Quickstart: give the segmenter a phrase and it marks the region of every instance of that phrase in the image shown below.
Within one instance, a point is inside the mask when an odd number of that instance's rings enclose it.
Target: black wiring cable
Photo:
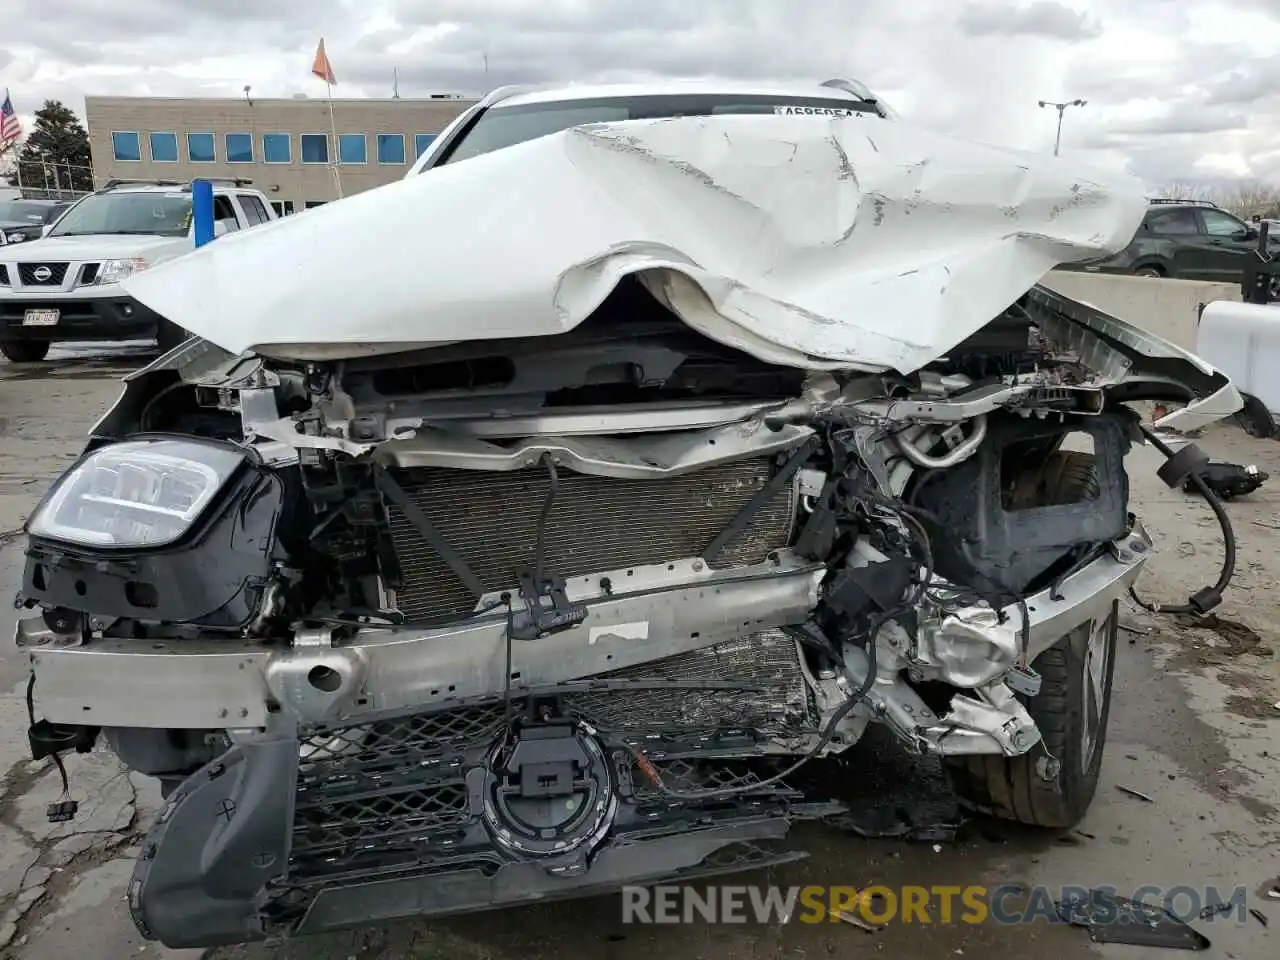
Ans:
[[[58,752],[54,751],[50,755],[59,773],[62,789],[60,800],[66,801],[70,794],[70,789],[68,776],[65,765],[61,756]],[[36,679],[34,672],[28,678],[25,697],[30,724],[33,729],[36,727],[34,701],[34,691]]]
[[[534,585],[534,597],[530,602],[536,602],[541,593],[544,571],[546,527],[559,491],[559,477],[557,468],[550,454],[544,453],[541,459],[549,471],[549,485],[539,514],[535,532]],[[504,716],[509,723],[512,714],[511,686],[513,651],[514,613],[509,595],[504,595],[508,610],[507,627],[505,641],[504,702]]]
[[[922,523],[912,515],[904,511],[897,515],[918,534],[918,543],[924,556],[923,563],[924,570],[917,590],[911,601],[913,605],[925,597],[931,584],[934,571],[934,558],[931,543],[927,532]]]
[[[1223,504],[1198,472],[1192,471],[1188,476],[1214,513],[1222,532],[1224,554],[1218,577],[1215,583],[1192,595],[1186,603],[1167,605],[1142,600],[1133,585],[1129,589],[1129,596],[1139,607],[1153,614],[1178,615],[1203,615],[1219,605],[1225,591],[1234,575],[1237,556],[1237,546],[1233,526]],[[1149,442],[1168,460],[1172,460],[1176,454],[1154,431],[1142,426],[1141,431]]]
[[[536,530],[536,547],[534,569],[535,581],[540,588],[543,577],[546,526],[557,497],[559,489],[559,476],[555,463],[550,454],[544,454],[542,460],[548,470],[549,478],[549,486],[538,518]]]

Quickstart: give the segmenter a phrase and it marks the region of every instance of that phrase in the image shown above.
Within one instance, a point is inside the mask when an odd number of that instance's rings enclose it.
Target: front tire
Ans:
[[[984,755],[949,758],[945,765],[954,790],[965,806],[989,815],[1034,826],[1060,829],[1072,827],[1084,817],[1096,793],[1104,750],[1112,690],[1119,606],[1117,601],[1104,619],[1084,623],[1034,660],[1033,667],[1043,680],[1040,694],[1032,699],[1021,697],[1040,730],[1043,742],[1019,757]]]
[[[47,357],[51,346],[50,342],[18,341],[0,341],[0,351],[9,361],[17,363],[30,363],[42,361]]]
[[[1134,271],[1134,276],[1153,278],[1162,278],[1166,276],[1165,272],[1161,268],[1154,266],[1145,266],[1139,268]]]
[[[1031,666],[1042,679],[1040,694],[1032,698],[1018,695],[1041,732],[1042,742],[1021,756],[979,755],[948,758],[944,764],[955,793],[966,806],[995,817],[1047,828],[1070,828],[1084,816],[1095,795],[1100,772],[1112,691],[1119,607],[1117,600],[1103,618],[1082,623],[1035,659]],[[1073,503],[1097,494],[1095,458],[1084,452],[1056,451],[1035,476],[1027,475],[1017,487],[1021,507]]]

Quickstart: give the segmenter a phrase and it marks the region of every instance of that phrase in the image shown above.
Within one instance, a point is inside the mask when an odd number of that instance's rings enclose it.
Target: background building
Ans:
[[[347,196],[402,178],[414,160],[444,127],[476,101],[445,94],[428,98],[333,100],[331,125],[329,101],[298,96],[290,99],[251,98],[225,99],[86,96],[86,117],[96,185],[113,178],[160,178],[184,181],[204,176],[247,178],[270,198],[279,213],[289,213],[338,198],[334,169],[340,176],[343,195]]]

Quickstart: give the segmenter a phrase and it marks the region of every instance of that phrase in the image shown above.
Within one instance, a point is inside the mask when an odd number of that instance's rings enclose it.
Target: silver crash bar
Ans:
[[[513,690],[549,686],[706,647],[774,627],[803,622],[816,605],[824,569],[783,551],[767,563],[715,573],[697,559],[575,578],[566,585],[571,600],[588,604],[588,618],[578,626],[532,641],[510,641],[510,677],[507,673],[507,613],[505,608],[463,623],[430,629],[415,627],[361,627],[346,641],[327,628],[298,632],[290,649],[237,640],[92,640],[82,645],[60,646],[39,616],[19,621],[16,642],[29,652],[39,710],[50,722],[96,726],[195,729],[266,727],[270,713],[287,713],[304,724],[350,722],[389,710],[438,707]],[[1030,660],[1080,624],[1104,616],[1141,573],[1151,542],[1140,529],[1056,587],[1026,598]],[[904,681],[888,679],[874,689],[885,720],[912,712],[930,728],[932,716]],[[1010,752],[1013,740],[993,735],[988,746],[995,752]],[[628,588],[626,594],[600,592],[605,579]],[[1017,607],[1009,607],[1011,621],[1020,623]],[[967,752],[990,752],[971,743]]]

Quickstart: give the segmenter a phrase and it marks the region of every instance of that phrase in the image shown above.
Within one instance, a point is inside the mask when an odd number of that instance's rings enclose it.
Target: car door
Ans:
[[[259,198],[250,194],[240,193],[235,195],[235,200],[241,210],[242,216],[247,227],[252,227],[268,222],[272,219],[265,206]]]
[[[1167,264],[1170,276],[1187,279],[1201,279],[1203,266],[1201,226],[1194,209],[1187,206],[1170,206],[1150,210],[1131,247],[1137,247],[1131,263],[1142,265],[1144,257],[1158,257]]]
[[[1202,208],[1197,211],[1203,228],[1200,247],[1203,267],[1199,275],[1201,279],[1239,282],[1244,267],[1255,255],[1257,245],[1256,236],[1243,221],[1221,210],[1210,208]]]

